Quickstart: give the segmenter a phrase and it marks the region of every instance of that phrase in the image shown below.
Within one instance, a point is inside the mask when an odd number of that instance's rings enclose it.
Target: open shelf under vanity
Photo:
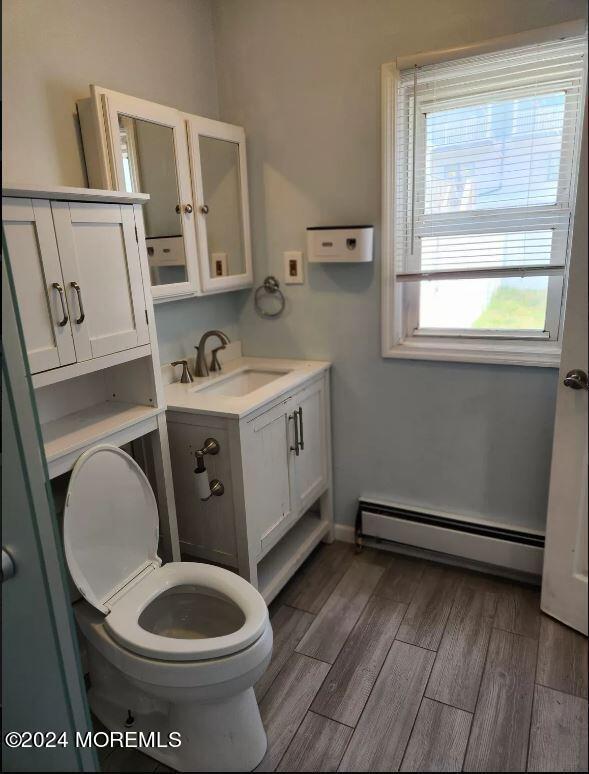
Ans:
[[[267,604],[271,602],[285,584],[329,531],[330,527],[329,522],[320,518],[320,514],[312,511],[307,511],[282,538],[260,561],[257,566],[258,582],[258,588]]]

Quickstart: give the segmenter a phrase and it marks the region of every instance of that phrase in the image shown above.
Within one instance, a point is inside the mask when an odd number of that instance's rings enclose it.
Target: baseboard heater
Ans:
[[[540,576],[542,570],[544,537],[541,533],[512,529],[479,519],[473,521],[463,518],[364,499],[360,499],[358,507],[355,533],[356,545],[361,546],[366,538],[371,538],[458,557],[474,562],[487,564]]]

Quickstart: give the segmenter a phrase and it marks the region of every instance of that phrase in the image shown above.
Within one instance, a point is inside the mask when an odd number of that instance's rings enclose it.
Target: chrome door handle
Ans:
[[[180,214],[182,210],[187,214],[191,214],[193,212],[193,208],[191,204],[189,203],[182,206],[180,204],[176,205],[175,210],[177,214]]]
[[[203,204],[200,208],[200,210],[203,215],[207,215],[209,212],[209,206],[205,204]]]
[[[8,551],[4,548],[2,548],[2,581],[5,581],[13,577],[16,573],[16,566],[13,558]]]
[[[299,444],[301,450],[304,450],[304,442],[303,419],[303,411],[302,407],[299,407],[298,412],[300,428],[300,440]]]
[[[589,382],[587,374],[582,369],[573,369],[567,373],[563,381],[564,385],[575,390],[585,390],[589,389]]]
[[[294,423],[295,441],[295,446],[290,446],[290,450],[295,452],[296,457],[300,455],[299,446],[299,433],[297,419],[297,411],[295,410],[292,415],[289,415],[289,419],[293,419]]]
[[[62,327],[66,325],[69,319],[67,314],[64,294],[64,290],[60,283],[54,282],[51,286],[58,291],[61,303],[63,318],[58,322],[58,326]]]
[[[80,313],[79,318],[75,319],[76,324],[80,324],[85,320],[85,315],[80,287],[77,282],[73,281],[69,285],[76,291]]]

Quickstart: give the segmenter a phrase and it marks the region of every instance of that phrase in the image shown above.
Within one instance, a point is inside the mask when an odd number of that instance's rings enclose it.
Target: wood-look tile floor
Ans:
[[[258,771],[587,771],[587,639],[539,612],[539,591],[516,583],[447,566],[370,549],[356,555],[352,546],[337,543],[319,546],[270,607],[275,642],[271,666],[255,688],[268,738],[268,751]],[[166,771],[146,756],[132,751],[113,751],[103,757],[103,771]]]

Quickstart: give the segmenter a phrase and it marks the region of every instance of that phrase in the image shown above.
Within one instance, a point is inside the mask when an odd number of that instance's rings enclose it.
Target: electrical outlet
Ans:
[[[303,253],[300,251],[286,251],[284,254],[284,280],[285,284],[304,284],[303,263]]]

